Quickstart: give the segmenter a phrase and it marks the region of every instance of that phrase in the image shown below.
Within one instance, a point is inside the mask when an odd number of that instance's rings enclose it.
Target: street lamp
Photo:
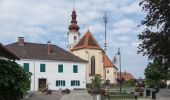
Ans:
[[[119,82],[120,80],[119,85],[120,83],[120,93],[121,91],[121,84],[122,80],[121,75],[121,57],[120,48],[118,48],[118,50],[117,54],[115,54],[113,61],[115,63],[117,63],[116,55],[120,56],[119,57],[119,64],[120,70],[119,70],[120,72],[119,77],[120,75],[119,79],[120,78]]]

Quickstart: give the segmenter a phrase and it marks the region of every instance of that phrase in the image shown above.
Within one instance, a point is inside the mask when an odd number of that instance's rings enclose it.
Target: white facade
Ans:
[[[105,74],[106,72],[106,80],[110,80],[110,83],[116,83],[117,81],[116,82],[117,74],[117,70],[113,67],[107,67],[106,70]]]
[[[31,90],[38,91],[39,86],[39,79],[46,79],[49,89],[54,90],[65,89],[67,88],[72,90],[73,89],[78,88],[82,89],[86,89],[86,63],[76,62],[57,61],[43,60],[36,60],[22,59],[19,61],[16,62],[22,66],[25,64],[23,63],[29,63],[29,72],[33,73],[32,74],[31,79]],[[56,86],[56,81],[58,80],[64,80],[65,82],[65,86]],[[71,80],[76,80],[80,81],[79,86],[71,86]],[[40,72],[40,64],[45,64],[45,72]],[[63,65],[63,72],[61,73],[58,72],[58,65],[61,64]],[[73,65],[77,65],[78,67],[78,71],[77,73],[73,73]]]
[[[69,31],[68,34],[68,50],[70,51],[73,47],[74,46],[77,44],[80,38],[80,33],[77,31]]]

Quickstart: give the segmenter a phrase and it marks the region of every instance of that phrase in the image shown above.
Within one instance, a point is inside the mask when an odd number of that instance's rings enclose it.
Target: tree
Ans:
[[[7,92],[7,93],[11,92],[16,95],[18,95],[22,94],[26,91],[29,90],[30,82],[31,74],[30,72],[26,72],[23,68],[16,63],[16,62],[8,60],[0,59],[0,92],[4,93]],[[5,93],[4,95],[6,95]]]
[[[165,73],[163,73],[164,71],[162,67],[156,62],[152,63],[149,63],[146,68],[145,71],[144,75],[145,73],[146,83],[147,85],[152,88],[155,87],[159,87],[161,80],[165,78]]]
[[[100,89],[102,86],[102,82],[101,75],[97,74],[96,74],[92,80],[92,84],[93,88],[98,89]]]
[[[147,12],[147,16],[146,17],[141,23],[141,25],[146,26],[146,27],[142,33],[138,35],[138,39],[142,42],[138,47],[138,53],[142,53],[143,55],[147,55],[149,59],[153,60],[157,60],[164,69],[165,70],[167,71],[168,67],[170,67],[170,0],[142,0],[139,5],[142,6],[143,10],[143,11]]]

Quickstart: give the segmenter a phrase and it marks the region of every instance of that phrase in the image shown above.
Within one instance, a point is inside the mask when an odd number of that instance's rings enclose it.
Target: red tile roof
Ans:
[[[107,67],[105,68],[110,67],[115,67],[117,69],[115,66],[104,52],[103,55],[104,67]]]
[[[87,31],[85,34],[80,40],[77,44],[77,45],[74,46],[72,50],[72,51],[85,48],[96,49],[101,49],[102,51],[102,49],[97,42],[93,36],[90,31]]]
[[[127,81],[133,79],[135,79],[133,75],[131,73],[124,71],[126,72],[122,72],[121,75],[121,77],[125,79]],[[117,76],[118,76],[119,79],[120,77],[120,73],[119,72]]]

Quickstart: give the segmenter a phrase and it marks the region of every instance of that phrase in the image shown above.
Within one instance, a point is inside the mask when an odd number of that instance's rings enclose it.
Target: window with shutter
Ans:
[[[72,80],[71,82],[71,86],[80,86],[80,81],[78,80]]]
[[[29,72],[29,63],[24,63],[24,70],[28,72]]]
[[[65,86],[65,80],[56,80],[56,86]]]
[[[40,72],[45,72],[45,64],[40,64]]]
[[[73,65],[73,73],[78,73],[78,66],[77,65]]]
[[[63,65],[61,64],[59,65],[58,66],[58,72],[61,73],[63,72]]]

